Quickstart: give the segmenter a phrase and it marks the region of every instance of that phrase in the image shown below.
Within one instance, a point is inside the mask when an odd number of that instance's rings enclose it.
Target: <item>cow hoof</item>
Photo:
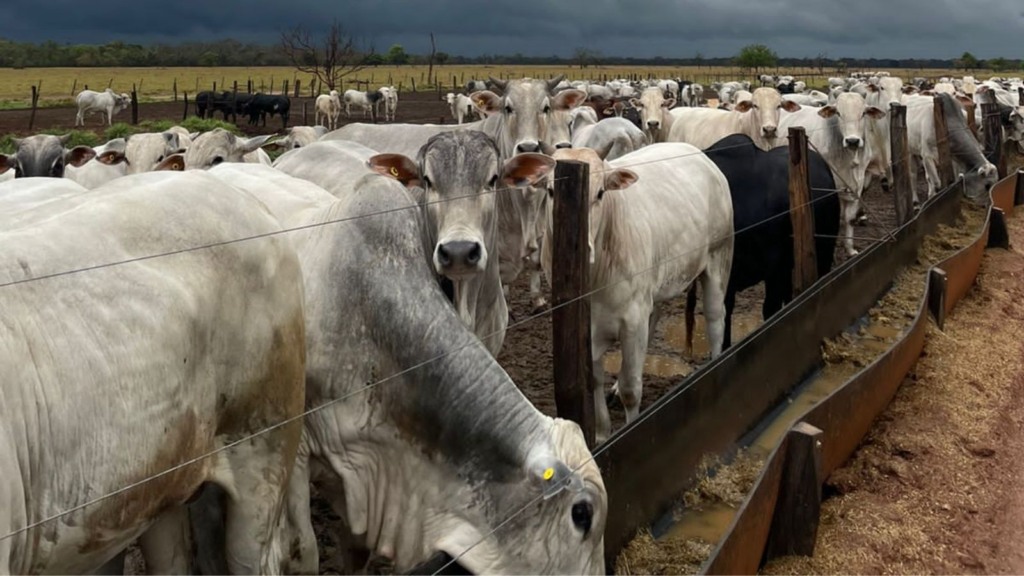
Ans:
[[[913,212],[916,213],[920,211],[920,206],[919,202],[914,202],[913,205]]]
[[[606,401],[606,405],[611,409],[615,409],[622,408],[623,406],[616,392],[613,391],[606,393],[605,399]]]
[[[848,250],[847,252],[847,256],[849,257],[853,257],[858,255],[860,251],[856,250]]]
[[[542,300],[534,303],[532,313],[536,315],[547,311],[550,307],[549,308],[549,304],[546,300]]]

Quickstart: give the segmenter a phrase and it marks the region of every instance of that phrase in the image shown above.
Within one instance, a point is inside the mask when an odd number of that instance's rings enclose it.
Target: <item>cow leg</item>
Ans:
[[[592,338],[591,342],[592,354],[592,375],[595,381],[593,398],[595,405],[595,439],[598,444],[609,438],[611,431],[610,417],[605,392],[607,378],[601,360],[604,354],[611,345],[611,340],[606,333],[602,333],[592,321]],[[594,311],[591,318],[596,317]]]
[[[650,318],[654,314],[653,307],[647,306],[645,310],[631,310],[627,319],[624,323],[619,336],[622,347],[622,364],[617,383],[618,396],[624,407],[627,425],[638,417],[640,405],[642,398],[642,383],[643,367],[649,340]]]
[[[858,251],[854,249],[853,234],[853,223],[857,214],[858,204],[853,197],[853,193],[843,191],[840,195],[841,212],[840,231],[844,248],[848,256],[852,257],[858,254]]]
[[[531,296],[531,300],[533,304],[533,313],[536,314],[542,312],[548,308],[548,303],[542,292],[541,275],[543,274],[538,270],[529,270],[529,289]]]
[[[732,316],[735,305],[736,290],[729,286],[726,292],[724,301],[725,313],[723,336],[723,350],[731,346],[731,328]],[[764,302],[767,303],[767,294]],[[767,281],[766,283],[766,291],[767,289]]]
[[[226,553],[229,571],[235,573],[279,573],[281,558],[274,557],[279,550],[273,545],[286,489],[289,470],[294,461],[294,447],[299,443],[291,438],[302,432],[298,426],[291,424],[285,427],[255,438],[249,442],[235,446],[227,453],[234,480],[226,512]]]
[[[910,166],[909,169],[910,183],[912,195],[913,206],[915,210],[919,207],[918,184],[919,180],[918,175],[918,171],[921,165],[921,159],[917,156],[911,156]]]
[[[190,574],[191,544],[188,513],[186,506],[174,506],[162,514],[151,527],[139,537],[139,544],[145,561],[147,574]]]
[[[939,185],[939,177],[937,167],[937,160],[933,157],[926,157],[924,160],[924,164],[928,186],[928,196],[929,198],[934,195]]]
[[[282,550],[282,555],[285,560],[284,572],[288,574],[320,574],[319,565],[318,547],[311,516],[310,503],[310,458],[304,441],[300,447],[300,453],[296,460],[291,473],[285,501],[285,510],[282,517],[282,532],[279,539],[286,548]]]
[[[727,248],[721,247],[711,252],[707,266],[701,275],[702,309],[705,320],[707,336],[712,359],[721,354],[723,348],[726,310],[724,302],[731,268],[732,252],[732,245]]]

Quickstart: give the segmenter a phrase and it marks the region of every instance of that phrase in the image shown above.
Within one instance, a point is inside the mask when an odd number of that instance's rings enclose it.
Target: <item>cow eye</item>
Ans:
[[[221,156],[216,156],[212,159],[211,164],[214,165],[218,165],[224,161],[224,158]]]
[[[59,159],[54,163],[51,172],[54,177],[62,177],[64,170],[64,165],[63,160]]]
[[[605,192],[605,189],[601,189],[598,192],[597,197],[598,201],[602,199]]]
[[[157,160],[157,162],[160,162],[164,160],[164,155],[160,155]]]
[[[593,514],[593,508],[589,501],[581,501],[573,504],[571,511],[571,517],[575,526],[582,531],[584,537],[587,536],[592,526]]]
[[[423,180],[424,184],[427,188],[432,187],[432,183],[429,177],[424,175]]]
[[[543,113],[546,114],[550,113],[551,109],[550,105],[545,105],[544,110],[543,108]]]
[[[513,112],[512,107],[508,105],[506,105],[505,108],[505,113],[508,114],[512,114]]]
[[[493,175],[489,182],[489,187],[493,188],[497,185],[498,179],[498,175]]]

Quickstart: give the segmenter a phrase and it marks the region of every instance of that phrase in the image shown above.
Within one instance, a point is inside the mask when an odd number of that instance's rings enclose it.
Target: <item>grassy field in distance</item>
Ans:
[[[176,81],[179,97],[186,91],[193,96],[197,90],[210,90],[216,82],[219,91],[223,87],[229,90],[237,80],[240,91],[245,91],[249,80],[253,81],[254,91],[281,93],[285,79],[289,85],[289,93],[293,94],[295,80],[300,80],[302,95],[309,96],[312,76],[288,67],[194,67],[154,68],[0,68],[0,108],[23,108],[30,105],[32,85],[40,85],[40,106],[67,105],[86,86],[100,92],[109,85],[117,92],[130,92],[133,84],[137,86],[140,102],[171,99]],[[446,65],[435,67],[435,73],[443,91],[452,91],[453,79],[459,88],[470,79],[533,77],[546,78],[565,73],[569,79],[602,80],[635,74],[641,77],[678,77],[703,83],[741,79],[754,80],[753,75],[735,67],[590,66],[586,68],[563,66]],[[405,66],[382,66],[364,69],[343,79],[343,89],[354,88],[357,80],[367,82],[372,88],[391,83],[407,92],[415,85],[418,90],[437,89],[427,79],[427,65]],[[827,77],[839,74],[827,68],[821,76],[815,68],[780,69],[765,72],[796,75],[813,87],[824,87]],[[917,76],[933,78],[964,75],[963,70],[919,69],[891,69],[890,73],[907,79]],[[979,79],[987,79],[996,73],[986,70],[976,70],[971,73]]]

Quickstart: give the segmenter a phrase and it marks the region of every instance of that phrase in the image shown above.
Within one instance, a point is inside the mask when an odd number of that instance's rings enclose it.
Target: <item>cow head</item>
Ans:
[[[452,131],[433,136],[420,151],[418,163],[399,154],[384,154],[373,156],[369,161],[370,167],[379,173],[401,180],[406,186],[423,188],[422,202],[427,216],[429,230],[434,243],[432,261],[436,272],[454,281],[463,280],[484,272],[492,254],[496,253],[497,231],[497,194],[522,194],[510,188],[534,186],[548,175],[556,162],[543,154],[527,153],[514,156],[501,164],[496,144],[485,134],[475,131]]]
[[[661,89],[655,87],[645,89],[638,98],[630,99],[630,104],[639,111],[641,118],[641,127],[654,142],[656,134],[667,124],[665,116],[676,103],[675,99],[665,94]]]
[[[780,111],[795,112],[802,108],[799,104],[782,98],[778,90],[767,87],[762,87],[754,90],[749,101],[737,102],[733,111],[745,114],[751,114],[749,121],[759,128],[759,135],[772,146],[778,138],[778,130]]]
[[[983,198],[985,194],[998,180],[998,170],[996,166],[991,163],[986,161],[976,169],[960,174],[964,181],[965,195],[971,199],[977,201]]]
[[[169,155],[184,152],[184,148],[181,143],[179,134],[172,132],[164,132],[162,133],[143,133],[131,135],[127,141],[125,151],[129,164],[128,172],[131,174],[151,171]]]
[[[206,169],[223,162],[243,162],[245,155],[258,149],[276,135],[267,135],[248,138],[239,138],[227,131],[220,128],[216,128],[197,137],[187,149],[184,154],[185,165],[187,169]]]
[[[64,147],[70,137],[70,133],[62,136],[46,135],[36,135],[14,140],[16,150],[14,154],[8,155],[0,154],[0,175],[11,169],[15,170],[15,178],[30,177],[50,177],[63,178],[66,165],[80,167],[97,155],[94,149],[87,146],[77,146],[69,150]]]
[[[564,76],[550,80],[521,79],[502,82],[491,80],[504,91],[500,96],[490,91],[474,92],[470,97],[477,110],[490,117],[500,115],[501,128],[497,131],[497,143],[502,156],[506,158],[518,153],[543,151],[545,144],[552,146],[565,145],[569,143],[567,111],[583,103],[587,93],[574,89],[564,90],[553,96],[551,90]]]
[[[1024,155],[1024,106],[1018,106],[1011,111],[1003,125],[1006,140],[1015,143],[1019,152]]]
[[[837,118],[838,130],[837,136],[841,141],[842,148],[852,151],[862,151],[866,144],[865,129],[865,121],[877,120],[885,117],[886,113],[875,106],[867,106],[863,97],[856,93],[848,92],[839,95],[834,105],[829,105],[821,108],[818,113],[823,118]]]
[[[613,143],[609,142],[605,148],[598,150],[583,148],[556,151],[553,157],[557,160],[572,160],[586,163],[589,167],[589,191],[590,195],[589,230],[588,248],[591,264],[596,260],[597,240],[602,232],[604,208],[603,203],[607,193],[626,189],[634,184],[638,179],[637,173],[627,169],[614,169],[604,159],[610,151]],[[547,220],[549,235],[553,229],[553,202],[547,202]],[[550,271],[550,252],[545,248],[544,260],[546,260],[545,267]]]

